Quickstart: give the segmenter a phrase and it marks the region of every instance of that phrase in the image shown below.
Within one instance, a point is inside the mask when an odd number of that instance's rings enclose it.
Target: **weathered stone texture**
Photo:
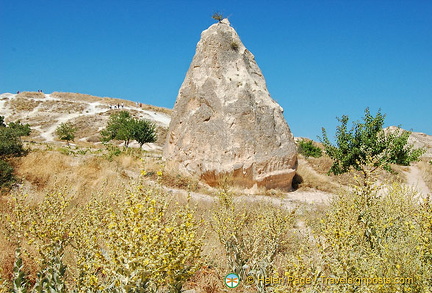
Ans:
[[[270,188],[290,188],[297,164],[297,151],[293,136],[282,114],[283,110],[270,96],[263,76],[252,53],[245,48],[237,34],[228,21],[224,20],[203,31],[194,57],[178,95],[174,109],[163,154],[167,164],[167,168],[174,169],[183,174],[198,177],[213,185],[223,176],[230,176],[237,185],[249,188],[254,186]]]

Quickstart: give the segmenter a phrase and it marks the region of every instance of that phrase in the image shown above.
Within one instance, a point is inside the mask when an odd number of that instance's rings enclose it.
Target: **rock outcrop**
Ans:
[[[183,174],[197,177],[215,186],[221,178],[230,178],[235,184],[246,188],[257,187],[290,189],[297,165],[297,151],[293,136],[283,116],[283,109],[271,98],[266,86],[265,79],[258,66],[252,53],[245,48],[236,32],[230,25],[227,19],[213,25],[203,32],[197,46],[195,55],[178,94],[169,128],[163,155],[168,169],[173,169]]]

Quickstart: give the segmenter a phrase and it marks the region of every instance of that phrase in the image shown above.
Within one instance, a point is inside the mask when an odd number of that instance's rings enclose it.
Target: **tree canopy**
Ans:
[[[147,120],[136,120],[134,121],[133,132],[133,138],[140,144],[140,148],[141,148],[143,144],[156,141],[156,128],[155,124]]]
[[[379,110],[375,116],[371,115],[369,108],[365,108],[365,116],[361,119],[364,121],[354,121],[350,130],[348,127],[349,117],[343,114],[342,118],[337,118],[341,125],[336,127],[336,144],[333,144],[329,139],[325,128],[322,128],[322,137],[320,139],[324,146],[326,154],[335,161],[328,172],[338,175],[347,172],[351,168],[365,173],[367,166],[372,166],[372,171],[381,168],[391,172],[390,164],[409,165],[410,162],[417,161],[424,151],[423,149],[414,149],[414,145],[408,144],[408,139],[411,133],[399,128],[395,130],[383,129],[385,117]]]
[[[4,121],[4,117],[0,115],[0,187],[6,186],[10,186],[14,180],[13,171],[12,165],[8,162],[10,158],[24,155],[26,152],[24,148],[22,143],[21,136],[26,136],[30,135],[31,130],[28,124],[23,125],[20,121],[14,122],[10,122],[7,126]]]
[[[107,142],[114,139],[117,140],[123,140],[125,144],[125,148],[129,146],[130,141],[135,140],[140,144],[140,148],[145,143],[153,142],[156,141],[156,126],[151,121],[137,119],[131,116],[129,112],[125,111],[120,111],[120,112],[112,114],[109,119],[107,127],[101,131],[103,141]]]
[[[0,115],[0,159],[4,159],[8,157],[19,156],[24,155],[24,150],[23,145],[21,139],[22,136],[26,136],[30,135],[31,130],[28,124],[23,125],[20,121],[14,122],[10,122],[7,126],[4,122],[4,117]]]
[[[55,131],[60,140],[65,140],[69,146],[69,141],[73,141],[75,138],[75,133],[77,129],[70,123],[62,123],[57,127],[56,131]]]

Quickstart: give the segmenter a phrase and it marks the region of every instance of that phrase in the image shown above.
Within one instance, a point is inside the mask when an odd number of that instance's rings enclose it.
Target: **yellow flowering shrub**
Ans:
[[[323,260],[323,275],[339,278],[375,278],[377,284],[346,284],[329,287],[322,283],[321,291],[328,290],[332,292],[430,292],[431,285],[432,267],[426,260],[425,256],[430,248],[431,230],[427,231],[428,224],[423,218],[426,214],[418,203],[419,199],[414,191],[397,183],[377,189],[370,185],[357,188],[351,193],[334,198],[330,205],[330,209],[322,222],[322,231],[317,237]]]
[[[17,247],[16,258],[14,266],[13,283],[13,292],[66,292],[66,267],[63,263],[63,258],[65,249],[68,245],[71,238],[71,229],[72,217],[70,213],[70,199],[62,192],[50,192],[39,202],[30,199],[28,195],[24,194],[13,194],[10,203],[10,213],[6,215],[6,219],[9,225],[6,226],[7,232],[7,239]],[[37,265],[38,273],[33,275],[34,283],[31,290],[29,289],[30,285],[26,277],[25,266],[21,257],[21,250],[22,248],[27,260],[32,259]]]
[[[237,273],[243,280],[247,275],[252,275],[256,281],[255,287],[260,291],[264,290],[264,284],[258,281],[258,276],[266,276],[272,274],[274,269],[274,262],[277,255],[283,252],[286,247],[289,231],[293,224],[294,213],[268,203],[250,203],[247,205],[243,203],[235,202],[232,194],[226,191],[222,191],[219,195],[219,200],[214,209],[211,221],[211,227],[216,233],[220,242],[224,248],[228,263],[229,268],[229,272]]]
[[[200,259],[202,240],[198,232],[199,223],[195,219],[194,210],[189,203],[181,206],[169,200],[160,187],[136,187],[103,199],[93,198],[83,207],[77,207],[61,192],[47,194],[38,204],[32,204],[25,195],[14,195],[9,219],[8,234],[11,241],[20,247],[25,245],[29,254],[36,250],[39,254],[38,262],[39,266],[34,287],[31,291],[27,290],[29,286],[25,281],[19,283],[23,292],[68,292],[67,287],[76,292],[147,292],[159,290],[170,292],[180,292],[184,283],[197,271],[201,264]],[[24,266],[21,261],[16,276],[21,276]],[[67,266],[62,263],[67,260]]]
[[[72,217],[70,213],[70,200],[64,192],[52,192],[46,194],[42,201],[38,203],[30,200],[28,194],[12,194],[11,213],[5,216],[9,223],[7,227],[7,238],[16,245],[29,245],[36,249],[39,254],[35,260],[40,264],[51,256],[52,250],[60,248],[62,252],[70,240]]]
[[[283,258],[283,266],[279,269],[280,273],[279,274],[285,281],[280,284],[275,284],[274,288],[274,292],[281,293],[286,292],[295,293],[324,292],[322,286],[316,282],[312,282],[308,285],[302,284],[307,278],[316,279],[322,274],[323,268],[323,263],[319,253],[318,252],[318,246],[314,238],[307,239],[304,235],[295,235],[293,236],[297,236],[300,240],[297,247],[285,254]]]
[[[77,226],[76,243],[80,277],[79,283],[82,290],[115,288],[120,292],[130,292],[130,290],[155,290],[159,288],[165,288],[171,292],[180,292],[183,283],[200,268],[200,257],[202,241],[198,233],[198,224],[194,217],[194,213],[190,205],[182,206],[176,205],[166,199],[166,195],[160,189],[139,187],[134,190],[128,190],[125,197],[115,197],[112,203],[91,202],[89,206],[81,216]],[[169,204],[175,205],[171,210]]]
[[[4,280],[0,277],[0,289],[0,293],[4,293],[9,292],[9,289],[8,289],[6,281]],[[2,270],[0,267],[0,275],[1,277],[2,271]]]
[[[431,195],[427,196],[429,197],[424,198],[420,206],[418,213],[418,223],[420,230],[420,242],[418,243],[420,248],[420,255],[423,262],[427,267],[432,268],[432,208]],[[425,283],[429,285],[432,289],[432,273],[432,269],[430,269],[431,273],[428,280],[425,280]]]

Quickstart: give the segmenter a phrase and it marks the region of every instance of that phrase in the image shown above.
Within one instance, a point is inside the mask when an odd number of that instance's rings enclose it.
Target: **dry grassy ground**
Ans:
[[[131,148],[125,152],[114,146],[107,147],[100,144],[99,131],[113,111],[108,106],[124,103],[134,115],[143,114],[134,102],[72,93],[53,93],[50,100],[44,94],[25,92],[9,100],[11,121],[21,118],[32,125],[33,133],[26,143],[31,150],[28,155],[13,160],[20,183],[15,188],[0,195],[0,216],[11,215],[11,203],[14,196],[26,193],[30,211],[40,207],[48,195],[63,191],[72,198],[67,215],[61,222],[67,222],[95,198],[105,200],[106,206],[99,207],[97,219],[103,219],[104,208],[118,208],[121,202],[128,208],[127,191],[129,187],[143,186],[169,202],[167,213],[173,215],[190,202],[194,206],[194,218],[198,223],[197,234],[190,233],[186,236],[195,241],[202,236],[202,252],[197,262],[201,267],[184,283],[184,289],[193,289],[197,292],[223,292],[227,290],[221,280],[235,268],[243,272],[266,267],[266,275],[289,274],[300,277],[346,272],[348,266],[358,274],[385,271],[390,274],[410,274],[414,271],[427,272],[417,253],[432,253],[432,220],[428,202],[423,205],[411,199],[415,191],[388,187],[382,192],[390,194],[388,199],[373,198],[376,202],[371,209],[366,205],[367,219],[360,219],[365,212],[364,199],[353,186],[357,172],[336,176],[326,174],[332,163],[329,157],[311,158],[299,157],[299,165],[295,179],[296,191],[262,190],[260,195],[248,195],[242,190],[231,187],[228,180],[219,182],[219,188],[211,188],[193,179],[165,171],[160,150],[146,151]],[[1,279],[11,280],[15,249],[6,230],[10,222],[3,217],[0,226],[0,239],[0,292],[2,293]],[[78,127],[75,144],[70,148],[46,136],[65,116]],[[376,172],[378,186],[395,182],[405,183],[412,180],[412,168],[393,166],[394,172]],[[352,292],[341,287],[319,287],[280,286],[275,292],[335,292]],[[37,249],[28,245],[24,261],[33,281],[39,268]],[[67,282],[73,285],[79,268],[72,248],[67,249],[65,259],[69,272]],[[430,191],[432,186],[432,165],[425,159],[415,166]],[[396,248],[379,250],[382,256],[377,258],[375,250],[369,247],[375,239],[380,246],[389,245]],[[397,292],[405,289],[393,287],[389,289],[374,287],[373,291],[363,288],[358,292]],[[167,128],[158,125],[158,146],[164,145]],[[257,292],[257,287],[241,285],[235,292]],[[170,110],[144,105],[142,109],[169,114]],[[410,292],[429,292],[416,283]],[[49,209],[43,217],[48,217],[59,212]],[[161,226],[161,231],[171,231],[171,227]],[[404,271],[396,272],[397,266],[407,267]],[[45,134],[45,142],[30,142],[30,140],[40,141]],[[131,246],[136,234],[130,235]],[[366,236],[373,232],[375,237]]]
[[[361,173],[354,172],[338,175],[327,174],[332,164],[332,160],[328,156],[324,155],[318,158],[309,157],[308,159],[299,154],[299,165],[295,182],[299,190],[305,190],[312,189],[332,193],[345,192],[351,185],[355,184],[355,176],[361,176]],[[393,165],[392,168],[394,172],[390,173],[383,170],[377,171],[377,175],[380,181],[387,182],[397,181],[402,183],[406,183],[406,178],[403,172],[408,170],[407,167]]]
[[[131,149],[118,155],[115,148],[109,149],[94,146],[60,147],[53,144],[30,144],[31,151],[26,157],[18,158],[14,161],[17,175],[21,180],[20,188],[12,192],[28,193],[32,202],[40,202],[48,192],[64,189],[73,196],[72,204],[73,208],[82,207],[95,196],[107,199],[111,202],[115,197],[124,197],[126,187],[137,182],[151,186],[160,185],[165,191],[165,196],[172,202],[177,202],[181,205],[186,204],[188,196],[192,197],[196,218],[203,223],[199,230],[203,240],[200,269],[183,285],[185,289],[193,289],[197,292],[223,292],[225,287],[221,281],[226,274],[232,271],[229,267],[230,262],[227,256],[230,248],[223,244],[214,221],[215,215],[225,220],[235,216],[240,224],[242,213],[252,213],[255,217],[246,221],[237,228],[244,239],[240,247],[248,252],[249,263],[259,260],[272,245],[268,231],[269,220],[282,211],[287,215],[279,214],[281,221],[271,225],[286,225],[278,241],[284,245],[278,247],[271,261],[272,274],[292,271],[293,262],[303,266],[296,269],[293,274],[303,275],[314,274],[311,270],[314,262],[321,262],[318,250],[317,231],[323,235],[323,218],[328,217],[330,196],[324,202],[320,202],[321,197],[328,196],[321,191],[332,193],[349,194],[354,175],[340,176],[328,176],[326,173],[331,164],[331,160],[325,157],[317,158],[305,158],[300,156],[298,174],[298,189],[294,192],[268,191],[261,196],[244,196],[238,189],[234,199],[237,206],[235,211],[223,210],[218,203],[219,195],[230,193],[231,187],[222,182],[220,189],[208,188],[196,181],[179,175],[164,172],[163,164],[160,154]],[[15,247],[2,236],[0,243],[0,263],[3,279],[10,279],[14,260]],[[403,172],[406,168],[396,167],[396,174],[378,173],[381,181],[404,181]],[[30,256],[38,253],[30,249],[24,259],[33,277],[40,265]],[[9,213],[10,192],[0,196],[0,212],[4,215]],[[425,174],[425,181],[430,183],[431,166],[427,161],[417,164]],[[74,264],[74,256],[69,252],[64,258],[72,272],[77,270]],[[256,287],[244,286],[237,289],[236,292],[256,292]],[[227,222],[225,227],[223,221],[218,223],[224,228],[233,228],[234,222]],[[4,234],[7,222],[1,222],[0,232]],[[266,227],[256,231],[258,223]],[[168,208],[175,212],[175,204]],[[282,293],[290,289],[283,287]],[[249,229],[254,232],[244,234]],[[307,201],[306,196],[312,197]],[[75,282],[70,278],[68,282]]]
[[[97,102],[103,102],[107,104],[112,106],[124,103],[125,106],[135,106],[134,102],[126,100],[107,97],[102,97],[104,98],[83,94],[75,93],[57,92],[53,92],[51,96],[62,99],[74,101]],[[143,110],[148,110],[165,113],[166,114],[171,114],[172,110],[167,108],[163,108],[145,104],[143,104],[142,107]]]
[[[429,159],[424,159],[417,164],[419,165],[417,165],[422,172],[423,178],[430,190],[432,190],[432,162],[431,158],[427,158]]]

